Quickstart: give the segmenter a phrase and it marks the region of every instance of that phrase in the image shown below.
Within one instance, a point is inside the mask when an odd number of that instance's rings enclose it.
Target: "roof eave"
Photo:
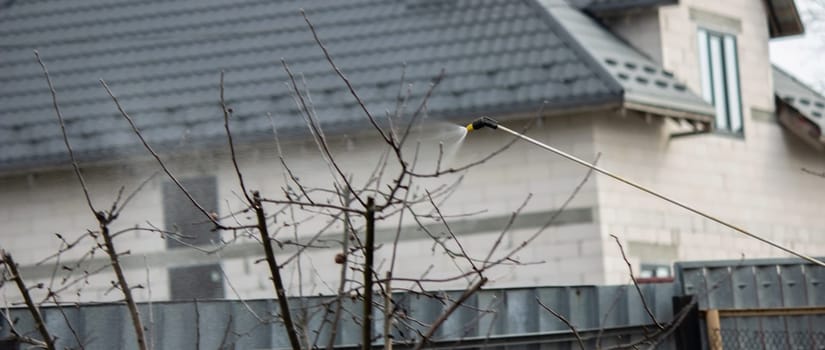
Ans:
[[[602,16],[611,15],[624,14],[628,12],[657,8],[662,6],[678,4],[680,0],[638,0],[629,3],[625,2],[619,3],[601,3],[591,4],[584,8],[584,10],[590,13]]]
[[[780,124],[807,144],[818,151],[825,152],[825,138],[819,125],[806,115],[791,105],[782,100],[779,96],[775,96],[777,111],[777,117]],[[787,113],[782,111],[787,109]]]
[[[624,108],[637,111],[659,115],[667,117],[703,123],[712,123],[714,118],[715,110],[709,105],[698,105],[681,103],[671,100],[663,100],[639,94],[630,93],[626,93],[623,104]]]
[[[794,0],[763,0],[766,10],[766,14],[768,22],[770,38],[778,38],[803,34],[805,32],[803,24]]]

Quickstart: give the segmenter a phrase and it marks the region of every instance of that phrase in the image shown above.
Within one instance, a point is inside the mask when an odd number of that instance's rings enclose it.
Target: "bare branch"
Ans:
[[[224,119],[224,126],[228,142],[230,153],[230,157],[242,191],[245,198],[251,206],[253,202],[249,196],[242,173],[239,167],[231,131],[230,132],[229,120],[232,113],[232,109],[227,107],[224,94],[224,71],[221,71],[220,78],[220,102]]]
[[[289,305],[279,269],[272,246],[266,221],[266,216],[263,209],[259,193],[256,191],[252,191],[253,206],[257,220],[258,229],[264,249],[267,263],[269,270],[278,299],[280,315],[293,350],[300,350],[301,346],[299,342],[294,324],[292,320]]]
[[[805,168],[801,168],[802,171],[811,175],[813,175],[819,177],[825,178],[825,172],[819,172],[815,171]]]
[[[80,184],[87,204],[89,208],[95,215],[99,215],[93,205],[89,193],[85,180],[81,172],[73,150],[70,144],[67,133],[63,116],[58,103],[57,98],[56,91],[51,80],[47,67],[42,60],[38,51],[34,49],[34,53],[37,61],[41,67],[49,87],[52,99],[53,108],[55,111],[59,122],[64,143],[69,154],[72,166]]]
[[[643,306],[648,315],[659,329],[663,329],[664,328],[656,318],[652,311],[647,303],[646,299],[635,277],[633,272],[632,265],[629,261],[626,255],[623,247],[619,239],[616,235],[612,234],[610,236],[614,239],[621,253],[623,259],[627,266],[628,270],[631,280],[635,287],[641,300]]]
[[[0,255],[2,258],[3,262],[7,267],[11,275],[12,280],[15,282],[25,302],[27,308],[35,323],[35,326],[46,344],[46,347],[50,350],[55,350],[54,339],[50,334],[43,319],[39,309],[32,299],[29,290],[24,281],[17,268],[17,265],[10,254],[4,250],[0,250]]]
[[[366,203],[360,198],[350,183],[338,164],[334,159],[319,124],[314,118],[312,114],[311,109],[302,95],[295,79],[285,60],[283,58],[281,61],[284,68],[289,77],[293,89],[296,94],[300,105],[299,106],[306,116],[309,127],[324,155],[336,172],[354,198],[364,207],[366,207]]]
[[[320,39],[314,26],[311,22],[303,9],[299,10],[312,33],[316,42],[323,52],[325,57],[341,80],[346,84],[351,94],[356,100],[356,101],[375,129],[386,143],[393,145],[393,141],[388,137],[384,131],[378,124],[376,120],[369,111],[364,103],[356,92],[353,86],[347,77],[343,73],[341,70],[334,62],[326,47]]]
[[[142,191],[142,189],[158,175],[160,171],[155,171],[149,176],[140,183],[123,201],[118,207],[117,210],[112,210],[112,216],[117,217],[125,208],[138,193]]]
[[[573,333],[577,340],[580,350],[586,350],[584,345],[583,340],[578,332],[577,328],[566,318],[562,315],[555,311],[551,308],[543,303],[539,298],[536,298],[537,303],[543,308],[565,324]]]
[[[191,203],[209,220],[218,228],[225,229],[229,229],[218,222],[209,211],[199,204],[189,192],[169,169],[157,153],[148,143],[130,115],[125,110],[120,103],[118,99],[113,93],[106,82],[102,79],[98,80],[102,85],[107,93],[113,101],[121,115],[127,120],[133,131],[140,140],[145,149],[152,155],[166,174],[184,194]]]
[[[487,283],[487,277],[481,277],[476,283],[466,290],[464,292],[450,307],[450,308],[440,315],[439,318],[434,321],[432,325],[421,337],[421,338],[414,348],[416,350],[420,350],[429,342],[431,338],[447,318],[459,308],[465,301]]]

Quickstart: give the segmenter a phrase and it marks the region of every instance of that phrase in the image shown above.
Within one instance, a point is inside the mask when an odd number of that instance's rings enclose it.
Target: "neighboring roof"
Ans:
[[[413,84],[413,96],[421,96],[442,67],[448,74],[428,104],[429,115],[473,117],[481,113],[519,113],[535,110],[545,100],[552,109],[622,103],[623,94],[630,100],[704,112],[693,95],[661,69],[563,1],[547,9],[533,0],[459,0],[451,1],[417,0],[392,1],[374,0],[322,1],[217,0],[147,1],[96,0],[91,3],[43,0],[13,2],[0,12],[0,169],[66,164],[66,155],[44,77],[31,51],[39,48],[53,78],[74,149],[82,160],[110,159],[125,152],[144,152],[97,80],[104,77],[152,144],[164,152],[207,144],[225,145],[218,91],[219,71],[226,70],[226,100],[234,110],[232,125],[240,140],[253,140],[272,137],[267,112],[271,112],[280,131],[285,133],[303,130],[304,124],[285,85],[286,76],[278,60],[283,57],[306,78],[319,119],[327,126],[350,127],[366,120],[342,81],[335,76],[297,10],[304,7],[339,66],[348,75],[372,112],[379,116],[395,108],[402,63],[406,61],[406,82]]]
[[[665,5],[677,4],[679,0],[569,0],[573,5],[580,9],[595,13],[617,12],[657,7]]]
[[[778,101],[790,107],[798,113],[810,123],[818,128],[818,135],[813,135],[818,138],[822,135],[822,130],[825,130],[825,97],[791,75],[778,67],[773,65],[773,75],[774,91]],[[821,143],[825,140],[815,140]]]
[[[797,9],[794,0],[763,0],[767,10],[767,16],[769,27],[770,37],[774,38],[802,34],[804,33],[804,27]]]

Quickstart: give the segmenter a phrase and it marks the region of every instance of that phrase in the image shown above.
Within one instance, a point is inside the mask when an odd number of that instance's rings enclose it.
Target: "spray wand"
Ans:
[[[485,116],[477,119],[466,126],[466,130],[470,132],[487,127],[491,129],[504,131],[541,148],[547,150],[599,173],[605,175],[658,198],[675,205],[750,237],[817,265],[825,267],[825,263],[817,259],[782,246],[767,239],[761,237],[742,228],[722,220],[714,216],[689,206],[620,176],[614,173],[583,160],[525,135],[500,125],[493,119]]]

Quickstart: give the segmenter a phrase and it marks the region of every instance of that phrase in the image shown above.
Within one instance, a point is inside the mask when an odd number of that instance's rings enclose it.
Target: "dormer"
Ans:
[[[800,34],[805,31],[793,0],[766,0],[762,1],[744,0],[713,1],[705,0],[570,0],[577,6],[595,18],[623,39],[676,76],[715,108],[714,129],[718,132],[745,138],[753,110],[771,112],[775,110],[774,101],[773,78],[768,46],[770,39]]]

